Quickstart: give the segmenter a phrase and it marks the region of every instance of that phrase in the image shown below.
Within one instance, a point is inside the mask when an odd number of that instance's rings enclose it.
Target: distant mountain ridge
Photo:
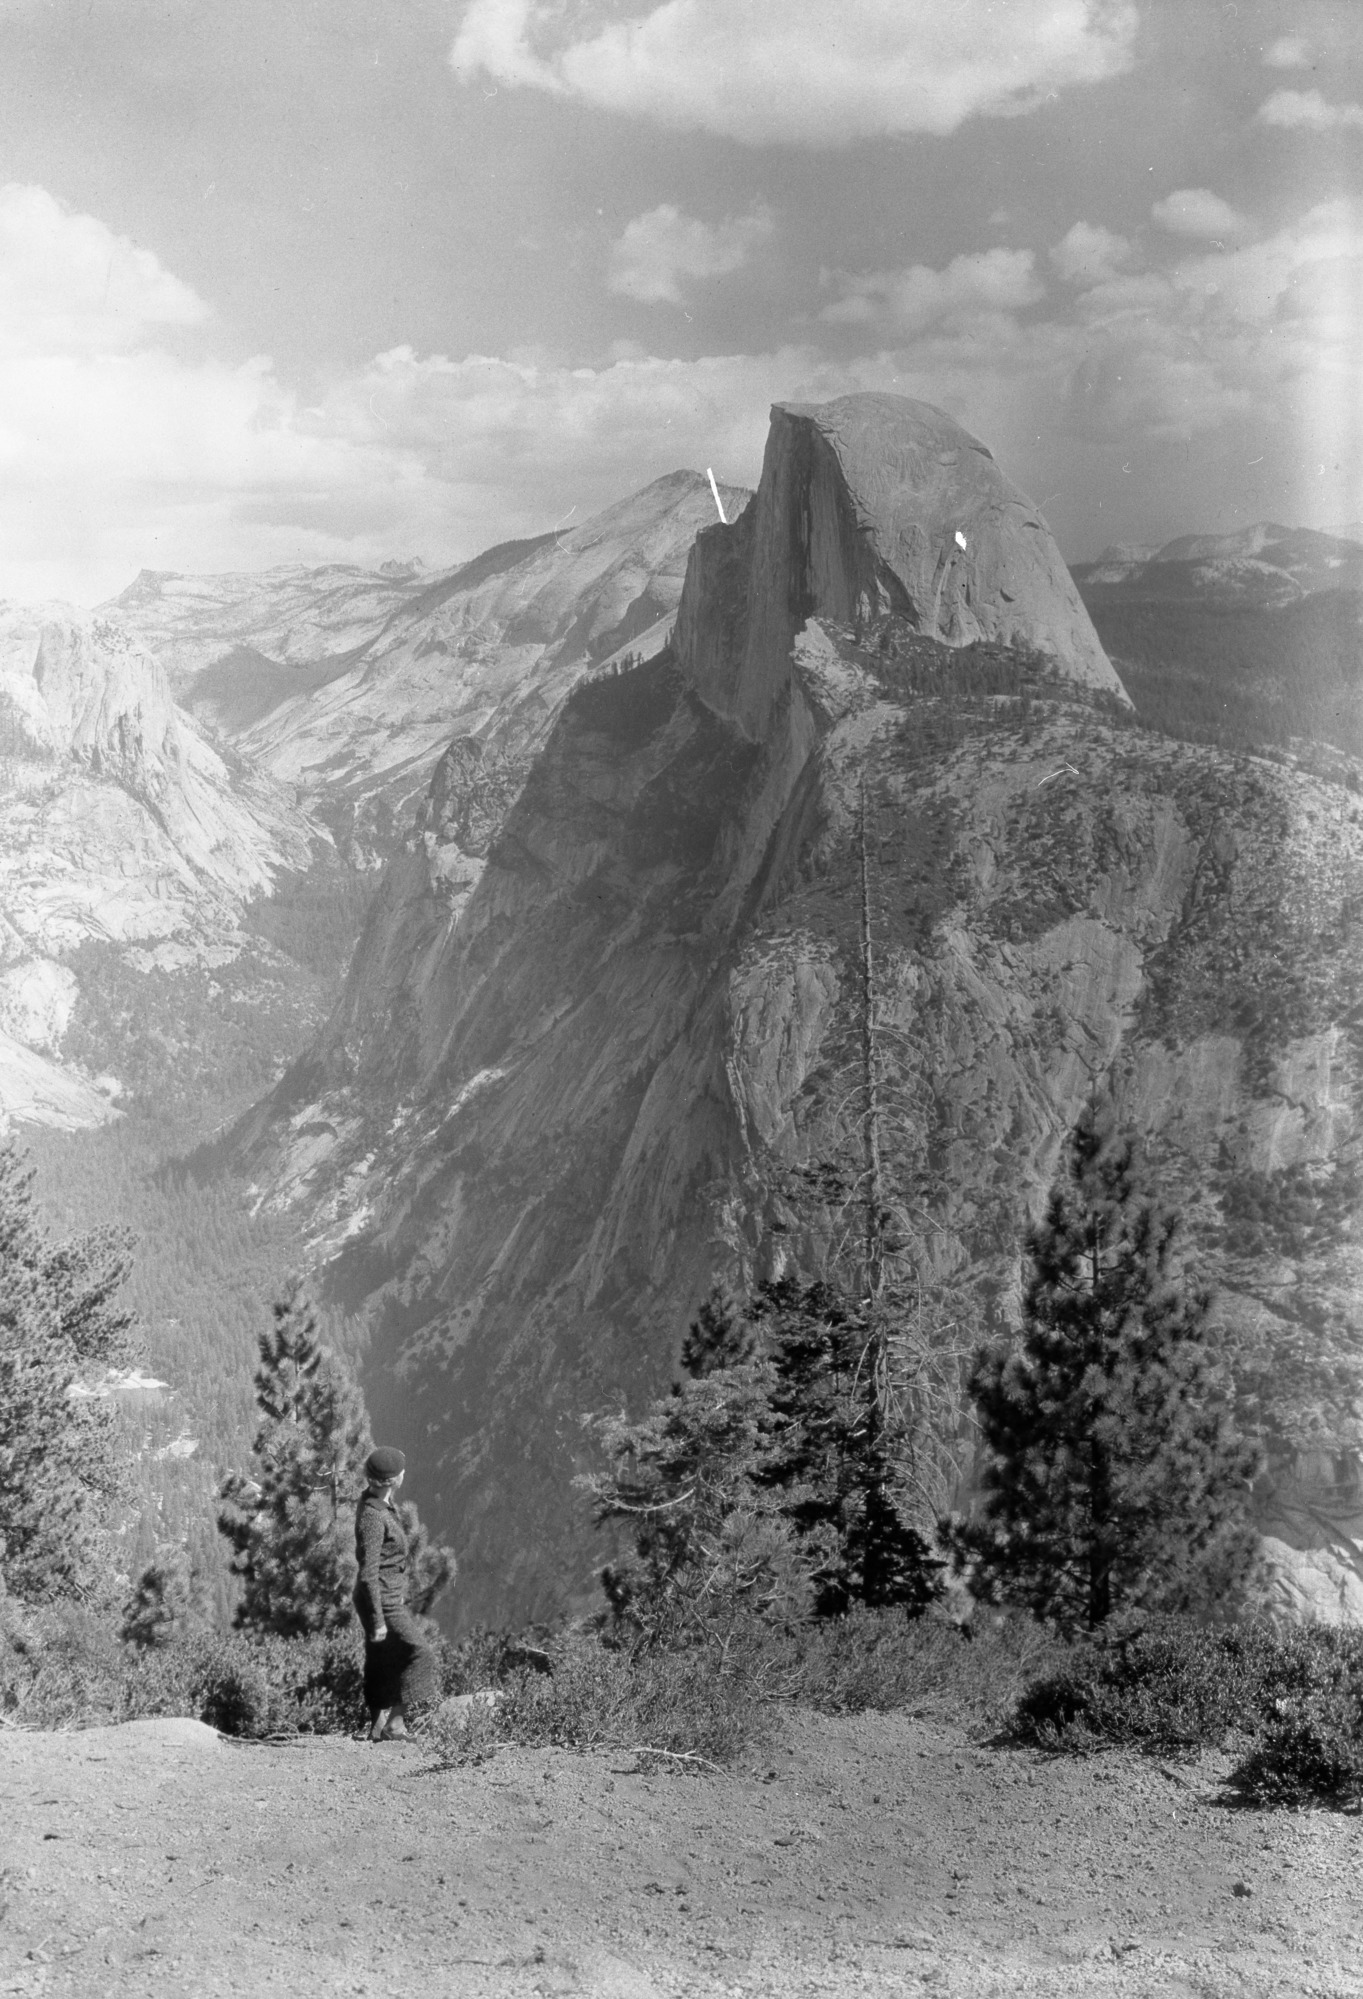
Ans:
[[[1090,563],[1075,565],[1072,574],[1083,593],[1111,592],[1130,597],[1190,600],[1223,608],[1282,609],[1318,592],[1363,589],[1363,545],[1348,536],[1263,522],[1223,535],[1181,535],[1154,549],[1132,544],[1115,544]]]
[[[477,741],[487,754],[527,766],[569,691],[585,673],[605,669],[630,652],[657,650],[675,613],[690,548],[698,529],[716,517],[707,478],[684,470],[664,477],[579,525],[495,546],[448,572],[402,583],[398,597],[347,652],[282,667],[241,651],[202,670],[184,695],[191,709],[276,780],[297,788],[358,860],[385,856],[406,830],[439,758],[456,737]],[[744,488],[720,487],[727,511],[737,512],[748,497]]]
[[[117,615],[156,655],[182,698],[203,669],[237,652],[251,653],[282,666],[308,665],[342,656],[367,642],[395,608],[423,588],[424,574],[421,564],[389,562],[374,570],[348,564],[278,565],[266,570],[201,575],[143,569],[127,588],[98,609]]]
[[[1230,535],[1184,535],[1153,550],[1117,545],[1072,572],[1095,624],[1143,717],[1177,735],[1239,749],[1264,748],[1311,754],[1323,770],[1322,747],[1363,760],[1363,545],[1344,535],[1259,523]]]

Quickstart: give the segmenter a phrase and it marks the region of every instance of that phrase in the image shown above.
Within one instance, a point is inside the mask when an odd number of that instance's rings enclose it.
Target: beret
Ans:
[[[371,1452],[365,1462],[366,1473],[374,1480],[390,1480],[406,1469],[406,1457],[400,1450],[390,1447],[378,1447]]]

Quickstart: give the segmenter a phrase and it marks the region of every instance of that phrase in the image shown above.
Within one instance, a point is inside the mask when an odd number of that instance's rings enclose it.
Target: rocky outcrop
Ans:
[[[176,951],[182,963],[236,949],[243,906],[270,887],[281,870],[306,868],[318,831],[270,781],[224,761],[173,703],[164,671],[116,618],[55,607],[39,610],[0,605],[0,909],[0,1028],[13,1043],[0,1066],[0,1101],[17,1117],[65,1124],[98,1121],[109,1114],[108,1096],[55,1065],[76,998],[76,978],[66,960],[84,942]]]
[[[289,673],[346,658],[365,646],[399,606],[420,593],[427,581],[421,565],[387,563],[374,572],[355,565],[279,565],[267,570],[201,575],[143,569],[130,586],[101,609],[113,614],[163,662],[179,694],[213,715],[221,703],[228,727],[240,726],[264,694],[267,707],[290,691]],[[228,669],[204,683],[204,672],[228,661]]]
[[[206,607],[214,606],[215,657],[184,692],[193,709],[243,756],[325,816],[342,847],[364,865],[388,858],[412,820],[437,762],[453,738],[466,736],[494,760],[518,762],[522,778],[568,692],[583,676],[660,645],[675,613],[691,543],[716,510],[707,480],[698,473],[675,472],[586,521],[492,548],[454,569],[430,576],[333,576],[332,571],[270,572],[255,581],[256,599],[235,590],[245,578],[170,579],[122,608],[177,661],[201,657],[209,638]],[[737,511],[748,496],[742,489],[722,488],[727,511]],[[192,647],[184,625],[192,610],[196,620]]]
[[[761,738],[788,679],[790,648],[811,613],[834,625],[865,628],[892,615],[907,629],[955,648],[983,641],[1038,653],[1059,676],[1122,696],[1122,691],[1062,559],[1037,510],[1005,479],[987,448],[941,411],[921,402],[886,394],[850,396],[822,406],[775,405],[758,496],[735,528],[710,527],[700,540],[677,617],[678,658],[702,697],[755,738]]]
[[[931,635],[902,465],[849,475],[884,414],[878,397],[834,414],[777,411],[762,489],[735,527],[699,537],[673,648],[635,669],[576,688],[460,903],[433,875],[423,835],[493,826],[478,789],[496,776],[462,750],[446,766],[419,837],[388,875],[329,1030],[235,1138],[266,1199],[303,1203],[334,1295],[372,1317],[365,1384],[376,1423],[412,1449],[427,1511],[461,1548],[461,1617],[492,1622],[544,1613],[591,1591],[592,1535],[571,1483],[582,1462],[581,1411],[640,1398],[665,1383],[690,1313],[717,1269],[742,1282],[817,1254],[820,1220],[791,1203],[790,1167],[835,1155],[849,1139],[849,1055],[856,1045],[860,837],[869,849],[895,1173],[913,1222],[908,1252],[970,1338],[1017,1315],[1019,1235],[1038,1207],[1095,1075],[1104,1074],[1143,1130],[1254,1368],[1280,1468],[1304,1442],[1313,1418],[1290,1402],[1281,1356],[1347,1325],[1359,1284],[1356,994],[1363,971],[1363,829],[1350,790],[1295,768],[1174,741],[1134,726],[1079,625],[1072,654],[1073,593],[1030,591],[1025,644]],[[975,582],[955,600],[982,621],[996,600]]]

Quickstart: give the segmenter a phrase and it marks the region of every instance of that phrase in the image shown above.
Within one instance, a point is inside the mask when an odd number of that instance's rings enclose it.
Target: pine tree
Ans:
[[[194,1575],[187,1550],[176,1543],[162,1546],[141,1571],[124,1608],[120,1636],[141,1649],[162,1649],[176,1642],[206,1620],[205,1590]]]
[[[762,1493],[754,1478],[769,1442],[773,1377],[770,1363],[757,1353],[753,1330],[728,1287],[715,1286],[685,1339],[682,1378],[635,1423],[622,1416],[598,1417],[592,1427],[608,1461],[608,1471],[580,1480],[596,1502],[597,1522],[627,1528],[633,1551],[602,1571],[602,1582],[617,1630],[648,1646],[711,1643],[724,1651],[745,1620],[794,1621],[808,1613],[809,1581],[792,1530],[774,1499]]]
[[[1229,1598],[1249,1573],[1255,1543],[1246,1512],[1258,1454],[1234,1426],[1232,1382],[1208,1335],[1209,1297],[1182,1280],[1175,1260],[1176,1219],[1152,1198],[1138,1143],[1119,1129],[1110,1104],[1091,1103],[1072,1136],[1066,1168],[1052,1190],[1045,1218],[1026,1239],[1031,1262],[1020,1345],[997,1344],[979,1354],[970,1383],[987,1452],[982,1518],[951,1530],[950,1540],[978,1598],[1019,1602],[1065,1631],[1102,1626],[1115,1612],[1203,1607]]]
[[[259,1420],[253,1444],[254,1474],[229,1473],[219,1485],[219,1530],[231,1548],[231,1566],[243,1585],[233,1621],[241,1628],[290,1636],[343,1629],[351,1622],[355,1564],[353,1548],[353,1509],[365,1482],[364,1462],[373,1442],[363,1396],[342,1359],[320,1341],[315,1311],[301,1282],[295,1280],[274,1308],[274,1325],[261,1334],[254,1388]],[[427,1615],[456,1574],[454,1552],[431,1538],[410,1501],[399,1508],[409,1543],[409,1606],[419,1615]]]
[[[99,1573],[100,1533],[125,1485],[110,1406],[96,1398],[71,1394],[84,1375],[132,1360],[132,1320],[114,1301],[129,1271],[127,1238],[108,1231],[53,1245],[34,1214],[33,1175],[9,1140],[0,1144],[0,1559],[6,1584],[16,1597],[30,1601],[89,1590]]]
[[[761,1287],[754,1308],[772,1373],[770,1440],[756,1475],[762,1488],[780,1498],[781,1511],[794,1525],[811,1575],[819,1615],[842,1615],[854,1602],[920,1613],[940,1592],[940,1563],[910,1518],[911,1500],[904,1475],[907,1440],[884,1396],[880,1365],[890,1343],[887,1301],[872,1297],[854,1305],[826,1284],[803,1286],[789,1279]]]
[[[301,1283],[294,1281],[274,1309],[274,1325],[261,1334],[254,1383],[259,1420],[253,1444],[254,1477],[230,1472],[219,1485],[219,1529],[231,1547],[231,1566],[244,1585],[234,1618],[238,1626],[290,1636],[344,1628],[350,1620],[355,1569],[348,1513],[364,1484],[363,1463],[371,1444],[364,1402],[342,1361],[319,1341],[314,1310]]]
[[[881,1416],[867,1314],[848,1307],[830,1287],[786,1281],[762,1287],[749,1310],[720,1285],[705,1302],[683,1345],[684,1377],[635,1424],[620,1416],[597,1420],[596,1433],[611,1462],[608,1474],[583,1481],[597,1501],[597,1521],[628,1525],[634,1554],[602,1574],[614,1615],[656,1643],[727,1636],[745,1616],[789,1623],[810,1614],[839,1615],[855,1602],[921,1611],[939,1591],[938,1562],[908,1517],[895,1428]]]

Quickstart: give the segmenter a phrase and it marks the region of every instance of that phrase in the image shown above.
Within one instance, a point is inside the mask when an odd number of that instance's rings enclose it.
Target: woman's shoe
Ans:
[[[371,1710],[371,1724],[367,1739],[371,1742],[377,1742],[385,1739],[385,1727],[391,1710],[385,1709]]]

